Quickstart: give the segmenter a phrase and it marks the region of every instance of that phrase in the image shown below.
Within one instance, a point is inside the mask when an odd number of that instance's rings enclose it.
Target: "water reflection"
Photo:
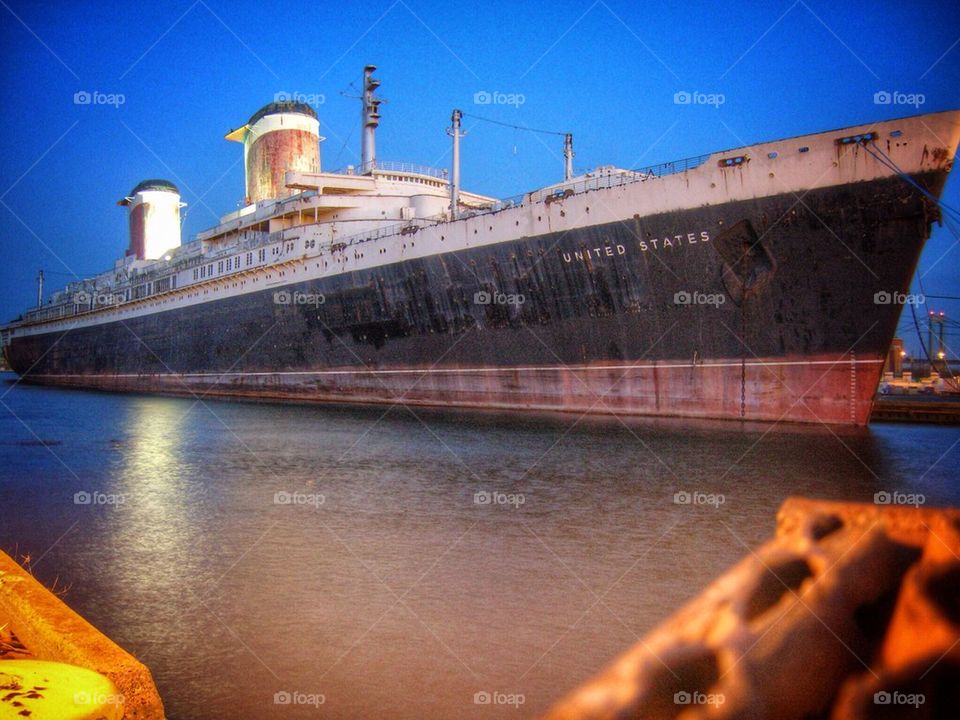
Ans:
[[[29,497],[34,484],[21,469],[42,466],[63,486],[57,500],[0,507],[0,542],[47,546],[75,519],[77,528],[43,560],[50,571],[70,578],[69,603],[149,663],[172,718],[235,717],[281,718],[317,715],[316,707],[274,704],[275,693],[324,695],[324,717],[533,717],[560,694],[585,679],[773,531],[775,509],[791,494],[869,501],[880,490],[921,488],[931,503],[958,503],[955,455],[945,454],[960,437],[957,429],[895,426],[840,433],[817,428],[732,426],[724,423],[620,422],[564,416],[507,416],[495,414],[284,406],[74,393],[18,389],[7,400],[24,407],[42,400],[50,437],[60,438],[79,481],[63,472],[43,448],[18,449],[0,475],[7,496]],[[79,510],[66,502],[79,483],[128,497],[123,507]],[[475,692],[523,693],[521,708],[474,705]],[[286,491],[324,496],[323,504],[275,505],[274,495]],[[723,504],[677,504],[678,491],[724,497]],[[97,416],[101,423],[55,434],[78,416]],[[476,500],[485,497],[523,497],[523,503]]]
[[[151,554],[181,561],[188,552],[191,533],[197,530],[197,522],[191,522],[191,491],[189,479],[193,467],[183,452],[186,443],[183,437],[188,420],[182,403],[153,398],[137,398],[124,407],[121,424],[129,430],[122,440],[113,440],[111,444],[117,455],[113,469],[112,485],[130,501],[126,510],[112,526],[115,542],[131,551],[144,541],[142,528],[163,526],[168,530],[150,542]]]

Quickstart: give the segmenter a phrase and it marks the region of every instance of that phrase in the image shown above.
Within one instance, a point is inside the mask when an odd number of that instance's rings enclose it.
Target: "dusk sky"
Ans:
[[[334,170],[359,161],[359,105],[356,99],[363,64],[377,64],[383,103],[377,158],[448,167],[450,111],[457,106],[466,113],[462,176],[465,189],[505,197],[562,179],[562,140],[478,121],[473,114],[516,125],[574,133],[577,172],[603,164],[634,168],[751,143],[913,114],[960,108],[960,5],[954,2],[900,2],[636,3],[623,0],[465,3],[408,0],[271,5],[203,0],[162,3],[28,3],[0,0],[0,36],[4,58],[0,78],[0,236],[4,258],[0,321],[11,320],[35,300],[37,269],[46,270],[49,290],[110,267],[127,246],[126,214],[116,203],[141,179],[159,177],[175,181],[188,205],[183,227],[184,242],[237,207],[243,195],[242,147],[222,138],[279,93],[307,97],[321,117],[323,169]],[[937,227],[919,263],[926,294],[959,296],[960,246],[948,227]],[[676,104],[679,92],[713,94],[715,104]],[[959,317],[960,302],[928,299],[926,306]],[[960,208],[960,180],[951,176],[943,201]],[[76,94],[97,93],[94,104],[76,104]],[[477,93],[490,93],[502,103],[477,104]],[[896,102],[876,104],[877,92],[889,92]],[[902,333],[914,354],[919,349],[913,332]]]

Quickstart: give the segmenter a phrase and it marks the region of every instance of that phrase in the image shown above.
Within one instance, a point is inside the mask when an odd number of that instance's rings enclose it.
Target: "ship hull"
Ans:
[[[209,398],[232,397],[282,401],[542,411],[625,416],[653,416],[837,424],[866,424],[883,359],[856,357],[853,353],[843,356],[812,356],[793,358],[759,358],[741,362],[707,361],[693,365],[667,361],[623,365],[598,363],[580,366],[493,368],[411,368],[404,370],[374,371],[361,367],[324,371],[268,372],[262,373],[124,375],[120,374],[70,375],[42,378],[28,377],[26,381],[70,387],[123,392],[144,392]]]
[[[878,293],[905,293],[937,211],[899,177],[883,179],[690,209],[452,251],[304,282],[287,279],[262,290],[114,322],[15,337],[6,350],[9,362],[25,381],[74,387],[213,396],[468,407],[865,425],[902,305],[877,301]],[[938,196],[947,173],[930,171],[913,178]]]

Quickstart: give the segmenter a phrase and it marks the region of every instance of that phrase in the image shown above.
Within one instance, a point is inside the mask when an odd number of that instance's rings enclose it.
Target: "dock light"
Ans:
[[[907,353],[904,349],[900,352],[900,356],[903,358],[907,357]]]
[[[938,359],[942,360],[945,358],[945,354],[944,351],[939,351],[937,354]]]

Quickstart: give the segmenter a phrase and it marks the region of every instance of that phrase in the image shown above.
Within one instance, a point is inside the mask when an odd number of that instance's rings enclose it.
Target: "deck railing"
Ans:
[[[603,189],[646,181],[690,170],[700,166],[709,158],[711,154],[707,154],[663,163],[638,170],[613,170],[609,172],[601,172],[596,175],[572,182],[537,191],[530,194],[530,202],[541,202],[551,197],[571,195],[598,189]]]
[[[379,173],[390,172],[409,173],[414,174],[425,175],[440,179],[446,180],[448,175],[447,169],[441,169],[413,163],[382,160],[377,160],[372,163],[361,165],[359,169],[359,174],[364,174],[372,170]]]

